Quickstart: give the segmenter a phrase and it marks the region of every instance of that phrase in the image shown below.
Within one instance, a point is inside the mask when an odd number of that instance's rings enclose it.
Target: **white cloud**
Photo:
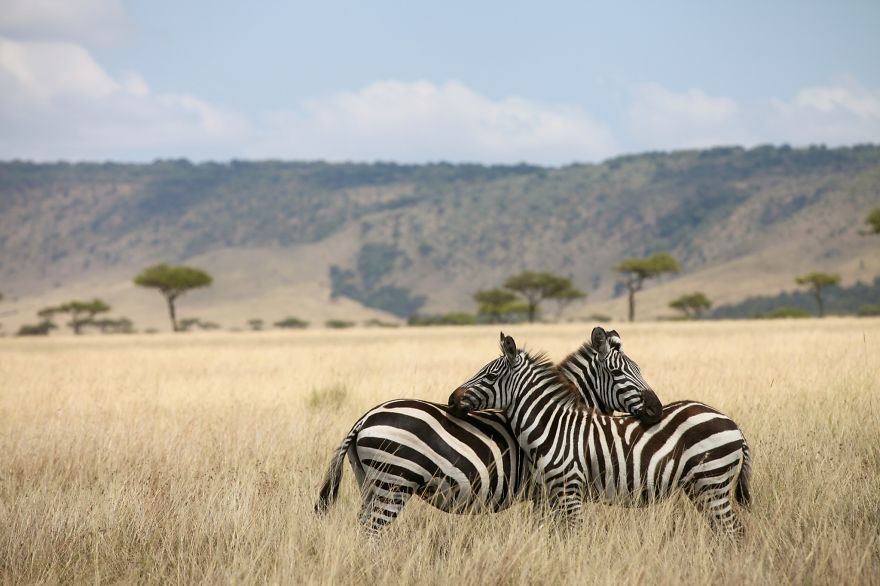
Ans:
[[[119,42],[128,34],[130,28],[123,9],[119,0],[0,0],[0,33],[23,40],[58,40],[82,42],[89,44],[107,45]]]
[[[805,87],[789,99],[764,99],[744,106],[727,97],[710,96],[698,88],[676,93],[655,83],[636,86],[632,94],[632,101],[626,112],[627,147],[633,150],[657,149],[666,150],[731,145],[751,146],[761,143],[781,144],[787,143],[797,147],[812,144],[844,145],[856,143],[880,142],[880,91],[867,89],[851,78],[833,84]]]
[[[140,158],[159,156],[190,155],[192,150],[204,149],[208,156],[227,156],[245,134],[247,125],[243,118],[191,95],[154,93],[138,74],[131,72],[115,77],[103,69],[82,46],[64,42],[16,41],[0,37],[0,127],[4,128],[0,142],[0,158],[34,158],[38,159],[131,158],[134,153],[143,153]]]
[[[374,83],[356,92],[344,92],[304,102],[298,109],[276,112],[269,116],[268,124],[271,129],[247,154],[256,157],[323,158],[333,160],[378,160],[420,161],[435,160],[501,162],[525,161],[554,164],[597,159],[614,154],[616,147],[610,131],[584,111],[573,107],[543,104],[517,97],[492,100],[455,81],[437,84],[424,81],[406,82],[392,80]]]
[[[541,104],[517,97],[492,100],[455,81],[444,83],[385,81],[372,84],[359,91],[339,93],[302,102],[294,108],[267,114],[255,126],[243,117],[190,94],[155,93],[137,72],[128,72],[115,76],[106,71],[83,46],[71,42],[14,40],[0,37],[0,125],[4,129],[0,143],[1,158],[140,159],[174,156],[201,158],[228,158],[236,156],[341,160],[455,161],[560,163],[600,159],[618,152],[609,130],[583,111],[573,107]]]
[[[692,89],[682,92],[673,92],[655,83],[637,85],[633,90],[632,101],[625,114],[626,130],[635,149],[656,149],[697,148],[748,142],[749,134],[742,122],[740,106],[731,98],[710,96],[698,89]]]
[[[712,96],[697,88],[677,93],[655,83],[633,86],[630,101],[623,105],[623,126],[617,134],[580,107],[544,103],[515,96],[494,99],[453,80],[440,84],[423,81],[380,81],[359,89],[302,101],[286,109],[247,117],[188,93],[155,92],[137,72],[110,73],[100,65],[82,44],[64,40],[14,40],[0,35],[0,158],[149,160],[158,156],[227,159],[233,157],[353,160],[520,162],[551,164],[599,160],[626,151],[707,147],[722,144],[788,143],[797,146],[813,143],[842,144],[880,141],[880,91],[865,88],[854,80],[803,88],[788,100],[765,100],[744,106],[725,96]]]
[[[784,137],[780,142],[785,141],[794,144],[821,143],[837,145],[880,141],[880,90],[867,89],[853,79],[844,79],[832,85],[806,87],[801,90],[791,100],[785,101],[777,99],[770,101],[770,107],[762,124],[769,135]]]
[[[99,66],[85,49],[72,43],[56,42],[18,42],[0,38],[0,72],[4,77],[4,89],[28,101],[50,102],[54,99],[67,97],[89,99],[105,98],[120,89],[120,85]]]

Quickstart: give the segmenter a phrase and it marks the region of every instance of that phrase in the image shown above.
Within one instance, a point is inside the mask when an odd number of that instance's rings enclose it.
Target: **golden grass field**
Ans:
[[[456,516],[439,512],[414,498],[378,543],[360,535],[353,475],[346,462],[341,499],[320,519],[311,511],[332,451],[364,410],[389,398],[416,397],[444,402],[456,385],[498,354],[496,327],[131,336],[0,340],[0,582],[5,583],[419,583],[682,583],[835,584],[880,583],[880,320],[828,319],[781,322],[620,324],[625,350],[637,361],[663,402],[687,397],[709,403],[738,421],[754,450],[753,508],[742,514],[748,535],[740,546],[717,538],[689,502],[681,497],[649,508],[629,509],[589,504],[576,531],[565,535],[533,518],[526,504],[495,515]],[[590,325],[509,327],[519,343],[560,360],[589,336]]]

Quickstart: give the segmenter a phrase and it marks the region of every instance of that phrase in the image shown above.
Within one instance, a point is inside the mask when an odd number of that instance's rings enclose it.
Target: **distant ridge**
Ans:
[[[304,303],[330,316],[336,309],[353,317],[404,316],[414,311],[471,310],[474,290],[498,285],[507,274],[526,269],[552,270],[573,277],[576,284],[591,294],[587,303],[616,313],[619,285],[610,267],[626,257],[668,250],[683,262],[684,272],[656,289],[643,292],[645,316],[670,313],[664,306],[673,293],[699,288],[718,302],[730,303],[792,287],[791,275],[804,270],[836,270],[849,282],[880,276],[880,244],[858,234],[867,210],[880,204],[880,146],[807,149],[765,146],[749,149],[735,147],[623,156],[598,164],[572,165],[560,168],[437,164],[417,165],[263,161],[193,164],[181,159],[148,164],[4,162],[0,164],[0,290],[9,298],[37,302],[84,291],[114,299],[151,321],[154,300],[130,287],[129,278],[141,267],[156,261],[197,263],[214,273],[216,285],[196,299],[201,313],[242,314],[270,318],[294,315]]]

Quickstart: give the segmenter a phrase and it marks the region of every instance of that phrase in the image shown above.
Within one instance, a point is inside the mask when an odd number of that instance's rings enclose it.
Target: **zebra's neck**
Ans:
[[[558,369],[577,390],[586,406],[595,408],[602,413],[609,414],[613,412],[613,408],[606,404],[599,390],[598,359],[598,353],[590,346],[585,344],[578,350],[570,355],[558,365]]]
[[[551,442],[555,439],[550,431],[556,429],[567,414],[582,413],[586,410],[571,384],[558,369],[551,366],[527,363],[521,370],[513,386],[510,390],[511,401],[506,409],[509,422],[521,446],[529,451],[540,450],[540,444],[547,441]]]

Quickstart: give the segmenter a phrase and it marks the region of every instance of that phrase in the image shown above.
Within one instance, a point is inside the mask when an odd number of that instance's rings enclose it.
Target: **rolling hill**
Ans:
[[[880,239],[859,236],[867,210],[880,204],[880,146],[799,149],[766,146],[749,149],[735,147],[627,156],[600,163],[557,168],[437,164],[417,165],[263,161],[193,164],[185,160],[158,161],[153,164],[0,162],[0,290],[5,296],[0,313],[7,330],[32,320],[38,308],[77,297],[102,297],[141,327],[165,327],[165,313],[156,293],[135,288],[130,280],[141,267],[160,261],[198,265],[215,275],[215,286],[183,297],[179,313],[239,327],[252,316],[273,321],[292,314],[318,323],[329,318],[386,320],[411,314],[473,309],[472,292],[497,285],[508,275],[519,270],[549,270],[572,276],[577,286],[591,293],[588,301],[567,311],[571,317],[600,313],[623,317],[624,304],[618,279],[610,267],[624,258],[668,249],[683,262],[683,273],[646,289],[639,297],[640,318],[670,314],[666,304],[675,295],[700,288],[719,304],[792,288],[793,275],[813,269],[841,272],[845,284],[880,276]]]

